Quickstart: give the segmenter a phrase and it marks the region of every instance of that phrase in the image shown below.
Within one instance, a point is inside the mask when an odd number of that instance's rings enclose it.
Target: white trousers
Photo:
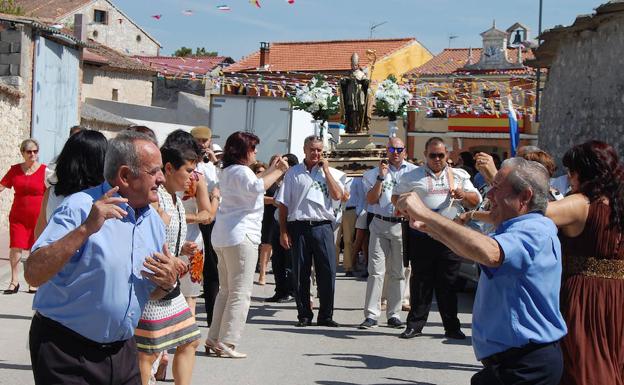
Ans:
[[[239,342],[244,329],[250,305],[250,301],[256,264],[258,259],[258,245],[251,242],[247,235],[241,244],[229,247],[214,248],[218,258],[218,271],[220,287],[215,301],[211,325],[208,335],[210,339],[237,346]]]
[[[388,222],[378,218],[374,218],[370,225],[368,277],[364,311],[365,318],[378,319],[381,313],[380,305],[385,276],[388,281],[386,285],[387,304],[386,311],[387,318],[400,318],[401,307],[405,284],[403,261],[402,236],[402,230],[401,223]]]

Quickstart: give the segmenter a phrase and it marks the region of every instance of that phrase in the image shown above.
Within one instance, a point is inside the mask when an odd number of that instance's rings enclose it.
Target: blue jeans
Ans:
[[[292,262],[295,285],[295,295],[299,320],[312,320],[313,314],[310,304],[310,289],[311,267],[314,262],[320,304],[317,321],[331,320],[333,316],[336,269],[334,235],[331,224],[313,225],[296,221],[288,223],[288,230],[292,240]]]

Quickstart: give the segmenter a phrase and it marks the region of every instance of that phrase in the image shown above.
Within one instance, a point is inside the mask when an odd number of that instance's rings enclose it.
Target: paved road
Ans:
[[[345,326],[337,329],[315,327],[297,328],[292,326],[297,315],[293,304],[264,304],[261,299],[273,295],[273,285],[255,286],[248,323],[239,350],[248,353],[250,357],[241,360],[207,357],[201,351],[197,353],[193,384],[235,384],[239,385],[298,384],[338,385],[349,384],[368,384],[385,385],[416,384],[420,385],[439,384],[469,384],[471,375],[482,367],[474,358],[470,338],[460,342],[444,339],[442,325],[434,304],[428,325],[423,336],[410,340],[402,340],[396,337],[401,331],[381,326],[370,330],[359,330],[355,327],[363,318],[362,309],[366,281],[356,279],[339,277],[337,283],[335,320]],[[0,384],[14,385],[33,384],[27,342],[27,335],[30,322],[32,296],[23,291],[15,295],[0,295]],[[460,296],[460,318],[464,332],[470,336],[472,293],[465,293]],[[198,318],[204,338],[207,332],[202,302],[198,306]],[[0,267],[0,289],[7,286],[9,278],[7,266]]]

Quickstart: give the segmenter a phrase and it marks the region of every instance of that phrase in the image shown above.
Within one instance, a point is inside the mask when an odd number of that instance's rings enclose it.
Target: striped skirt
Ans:
[[[135,331],[135,339],[138,351],[145,353],[156,353],[188,343],[201,338],[201,333],[197,326],[194,318],[189,307],[182,294],[170,300],[152,300],[148,301],[141,318]]]

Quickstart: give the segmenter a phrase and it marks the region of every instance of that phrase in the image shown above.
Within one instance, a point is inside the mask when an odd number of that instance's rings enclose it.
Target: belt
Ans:
[[[329,220],[316,221],[310,220],[295,220],[297,221],[292,221],[297,224],[301,224],[306,225],[312,227],[320,226],[330,224],[334,223],[333,222]]]
[[[85,345],[98,349],[105,349],[116,350],[120,348],[125,344],[127,340],[120,341],[116,341],[109,343],[100,343],[89,339],[76,332],[56,321],[42,315],[38,312],[36,312],[32,319],[39,321],[42,324],[51,329],[53,329],[64,337],[64,338],[76,340]]]
[[[395,223],[400,223],[404,222],[405,219],[401,217],[386,217],[378,214],[374,214],[374,217],[388,222]]]
[[[355,210],[356,208],[356,206],[349,206],[344,209],[346,210]]]
[[[551,345],[558,344],[558,340],[554,342],[540,344],[534,343],[530,343],[522,347],[512,348],[499,353],[494,354],[485,358],[481,360],[482,364],[486,367],[503,363],[512,360],[514,361],[523,356],[534,351]]]

